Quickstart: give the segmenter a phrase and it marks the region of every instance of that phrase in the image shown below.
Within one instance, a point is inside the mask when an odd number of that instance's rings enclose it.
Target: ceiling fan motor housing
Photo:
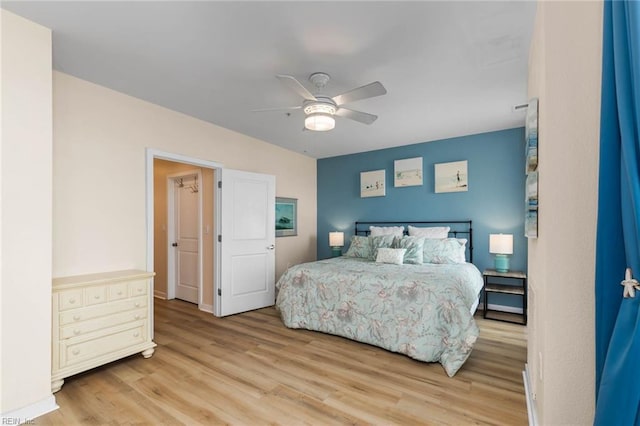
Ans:
[[[317,72],[312,74],[309,76],[309,81],[319,90],[325,87],[328,82],[329,82],[330,78],[329,74],[321,72]]]

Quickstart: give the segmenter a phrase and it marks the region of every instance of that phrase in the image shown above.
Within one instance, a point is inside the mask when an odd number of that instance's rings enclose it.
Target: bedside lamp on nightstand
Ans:
[[[508,272],[509,268],[509,255],[513,254],[513,235],[509,234],[490,234],[490,245],[489,249],[490,253],[495,254],[495,270],[499,272]]]
[[[342,255],[342,248],[344,245],[344,233],[335,231],[329,233],[329,244],[332,250],[332,257],[337,257]]]

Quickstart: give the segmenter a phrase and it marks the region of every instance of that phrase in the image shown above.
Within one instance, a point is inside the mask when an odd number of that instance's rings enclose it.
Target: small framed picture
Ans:
[[[538,238],[538,210],[527,210],[525,218],[525,236],[528,238]]]
[[[398,160],[394,161],[394,187],[413,186],[421,186],[423,183],[423,168],[422,166],[423,162],[421,157]]]
[[[289,198],[277,197],[275,207],[275,227],[276,237],[295,236],[297,235],[297,199],[293,198]]]
[[[538,116],[539,102],[537,98],[533,98],[529,102],[526,115],[525,132],[526,177],[525,192],[526,196],[525,201],[525,236],[528,238],[538,238],[538,143]]]
[[[538,98],[533,98],[529,103],[526,115],[525,133],[526,149],[526,173],[536,171],[538,166]]]
[[[458,192],[468,191],[467,160],[463,161],[435,164],[435,193]]]
[[[385,170],[377,170],[375,171],[361,172],[360,174],[361,186],[361,198],[371,197],[386,196],[385,181]]]
[[[531,172],[527,175],[526,180],[526,192],[525,190],[527,209],[530,210],[538,210],[538,171],[535,172]]]

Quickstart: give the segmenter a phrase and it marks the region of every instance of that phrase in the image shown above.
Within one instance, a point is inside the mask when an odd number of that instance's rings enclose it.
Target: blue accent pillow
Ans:
[[[404,256],[403,263],[408,264],[423,264],[424,237],[419,237],[405,236],[401,238],[396,237],[393,244],[394,248],[399,248],[406,249]]]
[[[424,240],[423,259],[424,263],[444,264],[457,263],[466,263],[465,250],[466,252],[466,241],[454,238],[436,239],[427,238]]]
[[[388,234],[389,235],[384,235],[369,237],[370,251],[370,255],[369,260],[375,261],[377,257],[379,247],[380,248],[392,248],[395,237],[394,235]]]
[[[363,236],[353,235],[351,238],[350,246],[344,256],[349,257],[369,259],[371,258],[371,251],[368,237]]]

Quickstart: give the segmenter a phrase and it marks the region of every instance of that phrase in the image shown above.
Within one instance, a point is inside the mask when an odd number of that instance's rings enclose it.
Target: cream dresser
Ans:
[[[57,278],[53,280],[52,301],[53,305],[52,356],[52,392],[57,392],[62,387],[65,378],[84,371],[139,352],[147,359],[152,355],[156,344],[152,341],[153,331],[153,303],[152,278],[156,273],[137,270],[127,270],[112,272]]]

